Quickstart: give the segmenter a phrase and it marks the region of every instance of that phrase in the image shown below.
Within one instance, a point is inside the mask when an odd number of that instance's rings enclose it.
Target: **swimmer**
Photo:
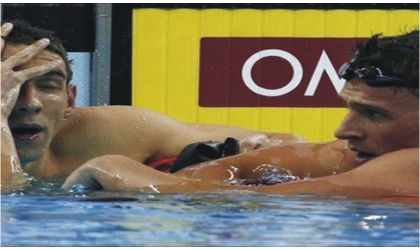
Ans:
[[[32,177],[39,178],[48,177],[65,178],[81,165],[94,158],[109,154],[121,155],[131,159],[143,166],[164,159],[175,158],[188,145],[199,142],[217,141],[223,143],[228,136],[238,139],[239,152],[280,143],[291,143],[303,141],[300,137],[288,134],[264,132],[235,127],[204,124],[185,123],[147,109],[128,106],[75,107],[76,86],[71,83],[73,73],[65,49],[58,38],[54,37],[50,31],[36,28],[23,21],[3,22],[1,29],[1,120],[2,127],[1,152],[1,179],[2,191],[22,188],[28,185]]]
[[[92,189],[133,190],[145,192],[204,192],[220,190],[251,190],[257,192],[275,194],[304,194],[399,200],[408,199],[418,204],[419,186],[419,31],[415,30],[405,34],[387,37],[380,35],[374,35],[359,47],[342,75],[346,82],[339,95],[347,104],[349,112],[335,132],[336,141],[321,143],[303,143],[283,145],[277,145],[190,166],[170,175],[141,167],[134,161],[123,156],[111,155],[92,159],[71,174],[62,187],[69,190],[77,183]],[[282,168],[297,178],[292,181],[261,186],[261,174],[256,169],[263,164],[268,164]],[[258,179],[255,185],[235,185],[241,180]]]

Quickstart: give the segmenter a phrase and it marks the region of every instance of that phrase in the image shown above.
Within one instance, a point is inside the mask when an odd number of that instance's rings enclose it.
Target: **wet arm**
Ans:
[[[243,153],[233,156],[219,159],[209,162],[198,164],[181,170],[174,174],[186,177],[191,177],[209,181],[214,180],[222,181],[233,178],[240,179],[247,179],[258,178],[260,173],[256,171],[257,167],[263,164],[269,164],[277,167],[281,167],[291,171],[293,175],[297,176],[302,179],[306,177],[314,178],[344,172],[352,169],[357,166],[354,160],[354,153],[347,149],[344,141],[337,140],[329,143],[302,143],[283,145],[279,145]]]
[[[418,197],[419,193],[419,152],[417,147],[412,149],[405,149],[393,152],[374,159],[350,171],[344,173],[317,178],[304,181],[293,182],[284,184],[268,186],[254,187],[250,189],[265,193],[284,194],[314,194],[332,196],[357,197],[401,197],[405,196],[410,197]]]
[[[179,186],[184,180],[184,179],[155,170],[139,162],[127,157],[120,155],[104,155],[90,160],[74,171],[66,180],[61,187],[66,190],[71,190],[76,184],[80,185],[89,190],[99,190],[103,189],[120,190],[133,190],[147,192],[159,192],[154,187],[156,184],[166,186],[164,185]]]
[[[5,122],[2,118],[1,127],[2,131],[1,142],[1,186],[2,192],[7,190],[19,188],[26,185],[29,179],[27,177],[23,172],[19,160],[18,156],[12,136],[8,125],[7,124],[7,119]]]
[[[75,171],[63,184],[63,188],[69,190],[75,184],[82,184],[91,189],[131,190],[147,192],[159,192],[168,193],[185,192],[189,193],[221,190],[225,189],[234,190],[246,190],[264,193],[291,195],[307,194],[331,196],[338,196],[358,198],[411,197],[418,199],[419,191],[418,149],[408,149],[391,153],[377,158],[359,167],[344,173],[306,180],[267,186],[243,186],[227,185],[222,182],[201,181],[191,178],[185,178],[159,172],[144,166],[140,166],[139,163],[125,157],[111,155],[107,158],[96,159],[92,162]],[[114,167],[117,162],[119,167]]]

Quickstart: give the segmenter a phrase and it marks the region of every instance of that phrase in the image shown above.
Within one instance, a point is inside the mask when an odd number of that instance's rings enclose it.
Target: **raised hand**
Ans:
[[[20,66],[26,63],[49,45],[50,41],[47,39],[42,39],[28,46],[21,44],[14,44],[13,48],[9,50],[8,45],[7,36],[14,26],[10,23],[6,23],[1,26],[1,101],[2,111],[1,109],[2,119],[8,118],[17,100],[21,86],[29,79],[42,75],[52,70],[62,64],[62,60],[55,60],[40,66],[34,67],[28,67],[24,69],[19,69]]]

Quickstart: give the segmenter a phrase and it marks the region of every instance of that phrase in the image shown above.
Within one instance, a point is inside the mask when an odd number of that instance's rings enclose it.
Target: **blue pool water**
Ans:
[[[419,213],[418,206],[384,203],[377,203],[339,198],[323,198],[311,196],[296,196],[264,195],[246,192],[220,192],[201,194],[146,194],[131,192],[113,192],[105,191],[86,193],[65,193],[58,188],[59,183],[44,183],[30,190],[18,191],[1,195],[1,246],[8,246],[173,246],[354,246],[419,246]]]

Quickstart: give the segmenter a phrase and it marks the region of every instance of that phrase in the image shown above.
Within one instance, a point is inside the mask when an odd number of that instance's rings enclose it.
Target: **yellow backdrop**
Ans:
[[[160,9],[135,9],[133,13],[133,105],[152,109],[183,121],[202,123],[226,124],[267,131],[296,133],[312,141],[326,141],[334,139],[333,133],[346,113],[346,109],[342,108],[205,108],[198,106],[199,55],[200,37],[365,37],[382,31],[386,35],[394,35],[419,26],[419,11],[415,10],[265,10],[242,9],[234,10],[210,9],[199,10],[183,9],[166,10]]]

